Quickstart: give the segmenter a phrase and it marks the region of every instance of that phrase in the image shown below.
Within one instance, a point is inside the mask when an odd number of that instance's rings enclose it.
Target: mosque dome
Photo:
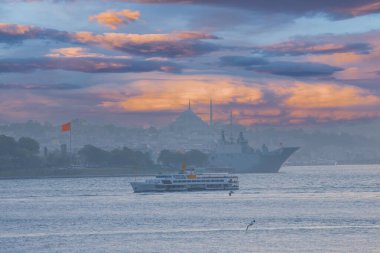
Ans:
[[[178,116],[173,123],[170,124],[170,129],[176,131],[194,131],[205,130],[209,128],[207,123],[206,123],[198,116],[192,111],[190,104],[189,103],[189,108]]]

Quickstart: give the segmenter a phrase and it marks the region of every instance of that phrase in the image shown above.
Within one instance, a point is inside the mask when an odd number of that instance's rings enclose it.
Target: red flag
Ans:
[[[66,123],[61,125],[61,132],[66,132],[71,131],[71,122]]]

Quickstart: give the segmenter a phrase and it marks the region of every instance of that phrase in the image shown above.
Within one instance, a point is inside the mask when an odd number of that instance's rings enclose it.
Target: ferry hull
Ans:
[[[162,184],[148,184],[144,182],[131,182],[131,185],[135,193],[152,192],[172,192],[195,191],[209,191],[234,190],[238,190],[240,186],[236,185],[227,184],[213,185],[201,184],[187,185],[180,185],[170,184],[166,185]]]

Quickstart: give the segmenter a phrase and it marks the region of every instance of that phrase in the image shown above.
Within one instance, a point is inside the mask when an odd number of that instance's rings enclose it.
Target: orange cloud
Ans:
[[[340,109],[338,110],[312,110],[296,109],[298,110],[291,111],[288,115],[294,123],[307,122],[308,119],[312,119],[319,123],[326,123],[336,121],[345,121],[361,119],[369,119],[374,118],[380,116],[380,111],[378,110],[361,111]]]
[[[85,44],[91,44],[105,48],[115,50],[117,50],[133,54],[144,55],[151,57],[187,57],[209,53],[220,48],[216,45],[199,40],[208,39],[216,39],[216,37],[204,32],[178,32],[167,34],[128,34],[116,33],[94,34],[90,32],[78,32],[70,35],[72,40]]]
[[[8,23],[0,23],[0,32],[3,32],[12,35],[21,35],[29,32],[33,30],[33,27],[29,25],[10,24]]]
[[[52,49],[50,54],[49,54],[46,56],[53,57],[101,57],[102,55],[94,53],[88,53],[86,49],[85,48],[77,47],[69,47],[71,48],[66,48]]]
[[[351,53],[334,53],[336,54],[326,55],[311,56],[307,58],[311,61],[323,63],[329,63],[331,64],[343,66],[344,65],[362,60],[368,57],[368,55],[359,54]]]
[[[360,55],[352,53],[339,53],[330,55],[318,56],[312,56],[307,59],[313,62],[323,63],[327,64],[327,63],[344,68],[342,71],[334,73],[334,77],[343,80],[367,79],[378,78],[377,71],[379,70],[380,58],[380,47],[376,46],[371,54],[364,55]]]
[[[150,73],[151,78],[129,82],[126,86],[107,86],[107,89],[102,86],[90,88],[90,92],[98,97],[102,102],[98,105],[106,110],[113,112],[177,112],[185,109],[190,98],[195,111],[206,121],[208,122],[209,100],[212,96],[214,103],[214,120],[219,121],[227,121],[229,112],[232,108],[234,115],[234,120],[243,125],[266,124],[301,124],[313,122],[320,122],[343,121],[376,117],[380,115],[380,98],[369,91],[358,87],[328,83],[277,82],[268,84],[264,86],[255,84],[248,85],[246,81],[231,77],[219,76],[158,76]],[[268,98],[265,94],[271,94]]]
[[[243,81],[238,80],[226,77],[206,76],[199,76],[195,77],[191,76],[182,76],[164,80],[159,80],[155,79],[134,81],[133,83],[116,90],[104,89],[99,87],[93,90],[97,95],[104,98],[104,102],[100,105],[103,107],[125,111],[143,112],[156,111],[177,111],[183,109],[189,99],[199,106],[208,106],[209,100],[212,97],[215,104],[221,105],[230,103],[251,104],[257,104],[262,101],[263,95],[259,88],[246,85]]]
[[[320,108],[337,108],[354,107],[367,106],[380,105],[380,98],[372,94],[367,90],[352,86],[345,86],[333,84],[309,84],[297,82],[293,85],[281,86],[271,85],[274,92],[285,97],[284,104],[289,107],[296,108],[311,108],[315,109]]]
[[[306,57],[306,61],[316,62],[326,64],[331,64],[342,68],[345,70],[338,72],[334,73],[334,77],[341,80],[369,79],[375,79],[379,78],[378,74],[380,62],[380,31],[372,31],[368,33],[354,35],[350,35],[338,37],[340,40],[351,41],[356,41],[365,42],[371,45],[372,47],[371,51],[366,54],[359,54],[351,52],[343,53],[335,53],[328,55],[315,55]]]
[[[51,29],[46,29],[32,26],[28,26],[13,24],[0,23],[0,36],[1,42],[11,44],[31,39],[50,40],[61,42],[66,42],[77,44],[89,44],[107,49],[116,50],[136,55],[141,55],[149,57],[191,57],[206,54],[221,49],[221,46],[202,40],[213,39],[219,39],[217,37],[205,32],[197,32],[187,31],[164,34],[137,34],[111,33],[97,34],[90,32],[68,32]]]
[[[78,47],[69,47],[71,48],[66,48],[52,49],[50,54],[45,55],[51,57],[60,57],[79,58],[108,58],[127,59],[131,57],[127,56],[113,56],[95,53],[90,53],[86,48]]]
[[[279,118],[261,118],[255,117],[257,118],[241,118],[234,120],[239,124],[248,126],[251,125],[256,125],[265,124],[276,125],[281,123],[281,119]]]
[[[88,20],[93,21],[100,23],[98,24],[104,25],[110,28],[115,30],[116,29],[121,25],[125,25],[130,23],[130,22],[138,20],[140,17],[140,12],[138,11],[134,11],[127,9],[125,9],[121,11],[109,10],[107,11],[94,16],[90,16]]]
[[[179,32],[167,34],[134,34],[112,33],[98,34],[94,34],[90,32],[78,32],[71,35],[74,39],[82,43],[95,43],[100,44],[106,47],[122,47],[125,43],[141,44],[145,43],[162,42],[174,42],[184,40],[214,39],[216,37],[204,32]]]
[[[259,52],[264,53],[271,55],[280,56],[287,55],[294,56],[310,54],[315,55],[320,55],[336,53],[350,52],[363,53],[363,50],[366,50],[365,46],[358,43],[354,44],[349,44],[337,42],[323,42],[311,41],[295,40],[291,40],[267,46],[256,47],[255,50]]]
[[[348,10],[346,10],[354,16],[358,16],[367,14],[372,13],[378,12],[380,9],[380,2],[378,1],[364,5],[355,7]]]

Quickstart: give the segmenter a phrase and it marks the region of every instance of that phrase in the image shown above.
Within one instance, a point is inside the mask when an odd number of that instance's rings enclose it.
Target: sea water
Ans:
[[[138,194],[133,193],[129,182],[144,178],[121,177],[0,180],[0,252],[180,252],[380,252],[380,165],[378,166],[331,166],[309,167],[286,167],[276,174],[239,174],[240,189],[230,196],[226,191]],[[253,218],[257,221],[246,231],[246,226]]]

